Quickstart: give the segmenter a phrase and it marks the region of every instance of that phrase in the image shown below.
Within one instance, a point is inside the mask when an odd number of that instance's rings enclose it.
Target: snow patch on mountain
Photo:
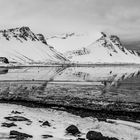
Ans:
[[[83,47],[87,46],[93,42],[93,40],[95,40],[99,38],[100,36],[101,35],[97,33],[97,34],[81,33],[67,33],[65,34],[48,35],[47,37],[47,41],[49,45],[54,46],[56,50],[58,50],[62,53],[64,53],[68,51],[76,50]]]

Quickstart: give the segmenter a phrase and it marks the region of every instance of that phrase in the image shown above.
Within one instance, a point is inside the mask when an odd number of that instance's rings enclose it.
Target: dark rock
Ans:
[[[22,114],[24,112],[14,111],[14,110],[10,113],[15,114]]]
[[[106,137],[107,139],[105,140],[120,140],[118,139],[113,137],[113,138]]]
[[[43,121],[39,120],[39,123],[43,123]]]
[[[69,134],[75,135],[80,134],[80,132],[78,128],[74,125],[70,125],[70,126],[66,128],[66,132]]]
[[[17,126],[16,124],[12,123],[2,123],[2,125],[0,126],[4,127],[8,127],[8,128],[12,127]]]
[[[52,138],[54,136],[50,135],[42,135],[43,138]]]
[[[86,136],[87,139],[90,140],[118,140],[118,139],[113,137],[109,137],[103,136],[100,132],[90,131],[89,131]]]
[[[30,122],[32,121],[24,117],[20,116],[11,116],[9,117],[3,117],[7,120],[12,121],[26,121]]]
[[[32,124],[32,122],[27,122],[26,125],[28,125],[28,126]]]
[[[103,32],[100,33],[105,37],[107,37],[107,35]]]
[[[104,118],[98,118],[98,121],[102,121],[106,122],[108,121]]]
[[[47,45],[47,43],[45,37],[41,34],[37,34],[38,39],[43,43]]]
[[[30,28],[26,26],[24,26],[19,29],[21,32],[29,32],[30,30]]]
[[[43,122],[42,126],[49,126],[50,128],[51,124],[47,121],[46,121],[44,122]]]
[[[33,136],[28,134],[19,132],[14,130],[10,131],[10,138],[14,138],[18,140],[23,140],[28,138],[32,138]]]
[[[75,140],[85,140],[85,138],[78,138]]]
[[[0,57],[0,62],[2,62],[8,64],[9,64],[9,62],[7,58],[5,57]]]
[[[115,124],[117,123],[111,120],[107,120],[107,123]]]
[[[89,140],[104,140],[102,139],[103,137],[103,136],[100,132],[90,131],[86,134],[86,138]]]

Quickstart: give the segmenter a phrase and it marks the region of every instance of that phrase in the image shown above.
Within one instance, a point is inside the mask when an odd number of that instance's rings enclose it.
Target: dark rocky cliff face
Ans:
[[[41,34],[35,34],[31,31],[29,27],[24,27],[24,26],[19,28],[15,28],[4,30],[0,30],[0,33],[3,35],[0,37],[4,37],[6,40],[10,40],[14,38],[21,42],[29,40],[34,41],[40,41],[45,44],[47,45],[47,43],[45,37]]]
[[[48,45],[45,38],[42,34],[37,34],[38,39],[43,43],[47,45]]]

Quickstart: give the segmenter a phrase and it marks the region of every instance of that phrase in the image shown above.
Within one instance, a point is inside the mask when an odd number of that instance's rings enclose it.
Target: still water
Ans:
[[[9,91],[13,93],[14,95],[14,90],[16,90],[22,86],[26,87],[27,88],[34,86],[42,87],[43,85],[42,92],[47,94],[47,92],[53,94],[54,91],[56,95],[57,94],[63,93],[68,94],[82,94],[79,96],[85,96],[89,94],[91,94],[97,98],[108,98],[108,100],[119,100],[124,101],[135,102],[139,103],[140,101],[140,67],[136,66],[102,66],[94,67],[70,67],[66,68],[62,67],[28,67],[16,69],[9,69],[1,68],[0,71],[0,88],[1,92],[9,87]]]

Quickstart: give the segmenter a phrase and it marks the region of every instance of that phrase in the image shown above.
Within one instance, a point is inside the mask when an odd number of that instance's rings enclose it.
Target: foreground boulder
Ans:
[[[66,128],[66,132],[69,134],[74,135],[80,134],[80,132],[78,128],[74,125],[70,125],[70,126]]]
[[[30,122],[32,121],[24,117],[20,116],[11,116],[9,117],[5,117],[6,120],[13,121],[25,121]]]
[[[52,125],[47,121],[46,121],[42,123],[42,126],[46,126],[50,127]]]
[[[90,131],[89,131],[86,136],[87,139],[90,140],[119,140],[116,138],[112,138],[103,136],[100,132]]]
[[[89,131],[86,136],[87,139],[90,140],[101,140],[101,139],[103,136],[100,132],[90,131]]]
[[[23,140],[28,138],[32,138],[33,136],[28,134],[19,132],[14,130],[10,131],[10,138],[14,138],[18,140]]]
[[[51,135],[42,135],[42,137],[45,139],[54,137]]]
[[[14,111],[14,110],[10,113],[15,114],[22,114],[24,112]]]
[[[8,123],[4,122],[6,123],[2,123],[2,125],[0,126],[10,128],[11,127],[18,126],[16,124],[12,123]]]

